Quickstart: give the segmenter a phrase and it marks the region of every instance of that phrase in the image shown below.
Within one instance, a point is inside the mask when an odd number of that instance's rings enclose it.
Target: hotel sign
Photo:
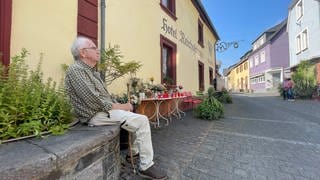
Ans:
[[[197,45],[191,41],[187,35],[181,30],[179,31],[171,25],[169,24],[168,23],[166,18],[163,18],[161,29],[164,33],[169,35],[178,40],[187,47],[191,49],[194,53],[196,53],[198,52],[200,55],[201,53],[197,47]]]

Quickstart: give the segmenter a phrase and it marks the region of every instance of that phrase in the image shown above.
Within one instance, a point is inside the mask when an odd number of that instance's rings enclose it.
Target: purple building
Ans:
[[[262,33],[252,44],[252,52],[249,56],[249,64],[250,86],[253,92],[258,92],[277,91],[278,84],[283,82],[283,70],[289,66],[289,47],[288,34],[286,30],[287,20],[286,20]]]

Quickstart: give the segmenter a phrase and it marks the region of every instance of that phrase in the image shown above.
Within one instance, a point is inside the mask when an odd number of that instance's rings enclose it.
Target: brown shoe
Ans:
[[[159,169],[157,169],[153,164],[152,166],[145,170],[146,171],[140,171],[139,169],[138,173],[141,177],[149,179],[158,180],[163,180],[167,179],[167,175]]]

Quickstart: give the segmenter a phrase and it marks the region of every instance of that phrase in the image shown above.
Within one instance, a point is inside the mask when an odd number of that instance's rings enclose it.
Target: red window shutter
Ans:
[[[11,30],[11,26],[12,20],[11,22],[12,12],[12,0],[0,0],[0,54],[1,52],[0,57],[1,63],[5,65],[9,65],[10,61],[10,48]]]
[[[97,46],[98,36],[98,0],[78,0],[78,26],[77,24],[78,35],[86,36],[87,37],[93,40],[93,41]]]

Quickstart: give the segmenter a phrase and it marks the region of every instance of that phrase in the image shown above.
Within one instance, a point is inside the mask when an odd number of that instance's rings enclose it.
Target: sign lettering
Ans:
[[[187,47],[191,49],[194,53],[198,53],[198,54],[202,55],[202,54],[197,47],[197,45],[192,42],[185,34],[182,30],[179,31],[179,35],[181,35],[178,37],[177,29],[175,29],[172,25],[168,25],[167,20],[166,18],[163,18],[161,29],[165,34],[169,34],[170,35],[176,39],[179,39],[179,43],[180,42]]]

